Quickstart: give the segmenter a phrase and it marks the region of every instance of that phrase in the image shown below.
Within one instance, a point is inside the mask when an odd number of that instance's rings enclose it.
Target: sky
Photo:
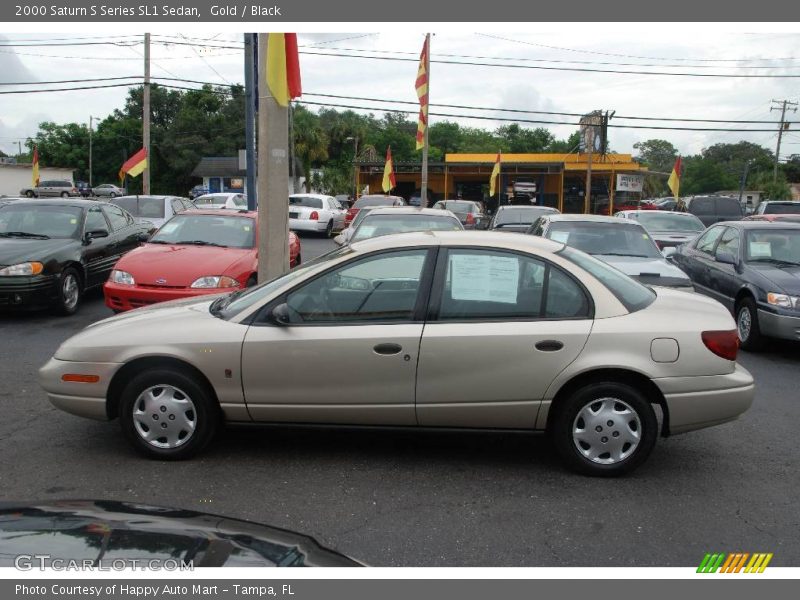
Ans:
[[[725,30],[713,24],[676,29],[660,24],[626,24],[514,26],[474,33],[478,25],[432,26],[430,99],[432,113],[449,113],[455,117],[431,117],[431,122],[446,120],[492,129],[507,123],[496,118],[568,121],[569,125],[519,124],[528,127],[545,126],[561,139],[576,130],[578,117],[537,114],[503,113],[497,109],[583,113],[598,109],[617,112],[610,124],[736,128],[735,132],[671,131],[611,128],[608,143],[615,152],[635,154],[633,143],[652,138],[667,139],[684,155],[697,153],[715,143],[747,140],[775,150],[779,113],[770,110],[773,99],[800,102],[800,33]],[[416,111],[416,106],[314,96],[320,94],[416,102],[414,83],[423,36],[422,31],[384,26],[373,32],[299,33],[304,101]],[[141,30],[128,26],[102,28],[104,37],[92,38],[88,28],[72,28],[77,33],[0,32],[0,91],[62,87],[82,84],[15,86],[2,84],[102,78],[141,75],[143,67]],[[243,54],[235,48],[209,48],[202,45],[241,46],[242,34],[208,25],[185,29],[171,25],[153,34],[152,77],[174,77],[221,84],[243,83]],[[125,87],[77,91],[0,95],[0,151],[16,155],[17,142],[35,134],[40,121],[88,123],[90,117],[103,118],[124,104]],[[800,114],[791,112],[786,119],[795,122],[784,137],[781,155],[800,154]],[[772,123],[739,124],[627,120],[631,116],[682,119],[721,119],[767,121]],[[585,69],[726,75],[722,77],[706,77],[592,72]],[[104,45],[43,46],[39,44],[112,40]],[[436,106],[445,104],[491,109],[469,110]],[[375,60],[354,56],[377,56],[401,60]],[[770,75],[766,78],[737,77],[733,75]],[[490,120],[470,119],[468,115],[482,115]],[[35,44],[27,47],[7,46],[11,43]],[[771,131],[744,133],[745,128]],[[780,78],[775,75],[797,75],[793,78]],[[490,63],[464,65],[452,62]],[[197,43],[180,46],[169,42]]]

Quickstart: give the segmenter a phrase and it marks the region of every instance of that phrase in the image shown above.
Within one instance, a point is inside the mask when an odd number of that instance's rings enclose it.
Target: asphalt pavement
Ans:
[[[0,317],[0,499],[34,501],[73,498],[106,498],[194,509],[261,522],[310,534],[325,544],[374,566],[697,566],[706,552],[773,552],[772,566],[800,566],[800,512],[798,508],[800,449],[795,425],[800,419],[799,344],[775,343],[763,354],[740,353],[740,362],[755,375],[758,393],[753,408],[736,422],[659,441],[648,462],[630,477],[608,480],[583,477],[564,470],[544,436],[522,434],[393,432],[239,427],[226,429],[199,458],[179,463],[147,460],[135,455],[124,441],[117,422],[102,423],[71,416],[52,407],[36,381],[36,370],[52,355],[61,342],[90,323],[110,315],[99,292],[90,293],[76,316],[64,318],[44,313]],[[305,261],[334,247],[332,241],[303,236],[303,257]]]

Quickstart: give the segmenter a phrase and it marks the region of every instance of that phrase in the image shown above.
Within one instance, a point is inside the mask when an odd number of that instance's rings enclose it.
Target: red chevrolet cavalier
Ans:
[[[257,212],[216,210],[185,211],[175,216],[158,230],[147,243],[127,254],[117,262],[103,289],[107,306],[116,312],[120,312],[163,301],[208,294],[216,294],[256,285],[258,262]],[[290,266],[294,267],[301,262],[300,241],[294,233],[289,232]]]

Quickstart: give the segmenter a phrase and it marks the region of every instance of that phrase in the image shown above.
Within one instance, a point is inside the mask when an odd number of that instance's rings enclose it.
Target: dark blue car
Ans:
[[[707,229],[693,241],[679,246],[672,258],[690,277],[696,290],[718,300],[730,310],[736,319],[742,349],[756,350],[762,347],[767,337],[800,340],[800,224],[784,222],[734,221],[715,224]]]

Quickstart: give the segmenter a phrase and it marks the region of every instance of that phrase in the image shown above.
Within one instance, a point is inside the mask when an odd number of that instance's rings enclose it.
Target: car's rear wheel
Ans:
[[[77,271],[73,268],[67,268],[62,273],[59,279],[59,283],[57,305],[58,312],[63,315],[73,315],[77,310],[80,303],[82,292],[82,284],[81,279]]]
[[[177,460],[189,458],[204,448],[213,437],[219,425],[219,410],[209,392],[185,373],[177,369],[163,368],[144,371],[133,377],[121,393],[119,414],[123,433],[136,450],[147,457],[164,460]]]
[[[741,348],[750,351],[759,350],[763,345],[763,337],[761,334],[758,319],[757,309],[755,303],[751,298],[747,297],[742,299],[737,305],[736,310],[737,331]]]
[[[25,194],[27,198],[32,198],[36,195],[35,194],[32,190],[28,190]]]
[[[332,237],[333,229],[333,222],[332,220],[328,222],[328,223],[325,230],[324,235],[327,239]]]
[[[652,406],[640,391],[626,384],[608,381],[593,383],[580,388],[554,408],[556,413],[552,422],[550,432],[557,450],[568,467],[583,474],[595,476],[618,476],[632,471],[645,461],[654,447],[658,425]]]
[[[116,198],[117,196],[116,192],[111,192],[110,194],[110,198]]]
[[[67,192],[62,192],[61,195],[62,198],[69,198],[70,196],[71,195]]]

